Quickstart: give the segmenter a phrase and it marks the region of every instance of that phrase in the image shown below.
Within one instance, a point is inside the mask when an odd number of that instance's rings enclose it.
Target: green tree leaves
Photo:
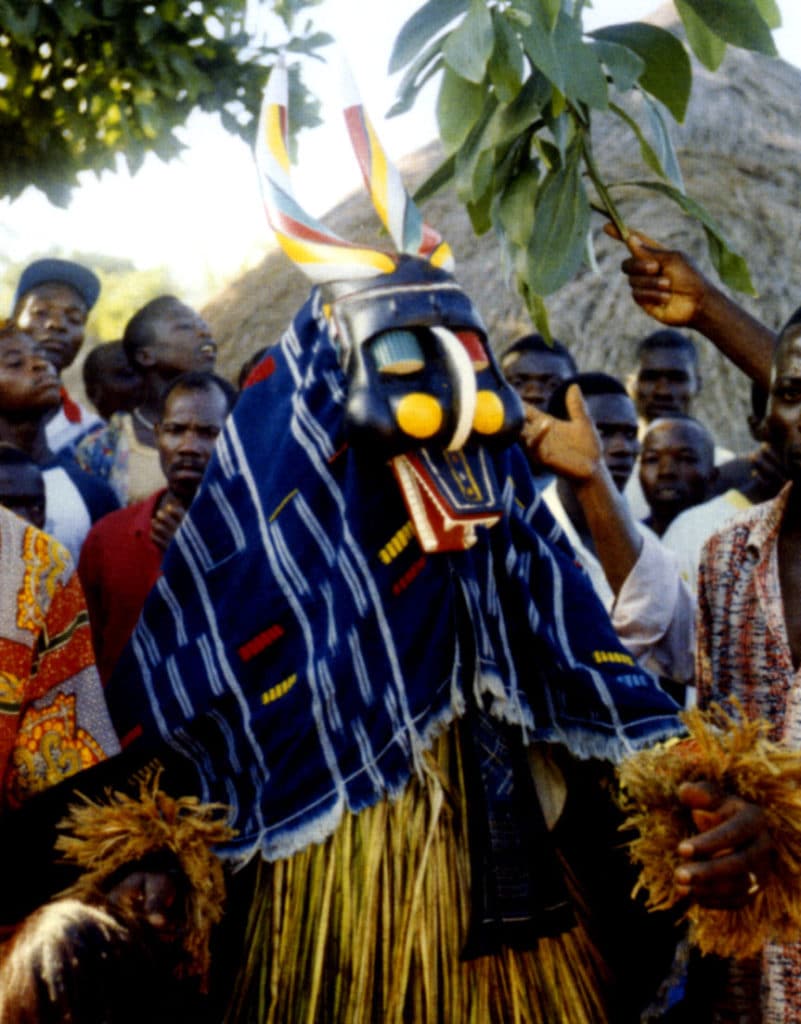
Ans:
[[[624,122],[632,132],[646,169],[655,177],[626,184],[656,190],[702,224],[716,266],[724,281],[737,289],[753,290],[744,260],[729,249],[720,229],[701,206],[686,196],[668,126],[669,115],[680,122],[684,118],[692,87],[692,68],[686,44],[664,28],[637,22],[608,26],[586,35],[582,23],[583,2],[568,4],[557,0],[427,0],[402,28],[394,47],[389,70],[405,70],[394,112],[409,109],[422,86],[433,76],[441,74],[437,113],[447,159],[418,192],[418,198],[453,182],[478,234],[494,227],[502,241],[513,277],[537,325],[547,331],[544,297],[563,285],[577,270],[586,254],[591,212],[588,182],[596,195],[591,202],[625,231],[613,201],[616,183],[603,181],[592,157],[592,118],[595,111],[609,111]],[[779,22],[776,0],[675,0],[691,49],[707,67],[717,68],[729,44],[766,53],[775,53],[771,31]],[[618,98],[631,91],[642,94],[642,124]]]
[[[447,153],[452,153],[464,143],[473,126],[479,117],[484,105],[484,96],[481,87],[461,77],[449,68],[445,68],[437,104],[437,114],[441,138]]]
[[[428,0],[404,25],[395,41],[389,62],[389,72],[393,73],[401,69],[411,62],[423,48],[456,18],[468,10],[470,0]]]
[[[710,29],[698,16],[690,5],[683,0],[675,0],[677,9],[680,13],[687,35],[688,41],[693,51],[704,66],[713,71],[717,69],[722,61],[726,50],[726,42]]]
[[[727,43],[773,56],[777,53],[768,22],[760,9],[763,5],[752,0],[728,0],[724,3],[713,3],[708,0],[684,0],[685,4],[692,9],[702,23],[712,32]],[[770,10],[771,5],[764,5],[765,12],[772,21],[778,13],[773,4],[773,11]]]
[[[494,34],[491,14],[483,0],[472,0],[468,14],[448,37],[443,46],[443,54],[446,64],[460,77],[478,85],[483,81],[488,61],[492,53],[494,44]]]
[[[527,246],[527,284],[532,291],[541,295],[549,295],[571,279],[581,265],[587,233],[590,225],[590,207],[581,176],[581,153],[579,145],[574,145],[569,152],[565,165],[556,169],[546,176],[537,191],[533,230]]]
[[[195,108],[219,113],[225,127],[250,141],[265,81],[278,48],[255,46],[245,30],[246,0],[150,0],[0,0],[0,195],[14,197],[29,184],[43,190],[54,203],[65,204],[80,171],[112,169],[121,153],[134,172],[150,151],[167,160],[181,151],[177,132]],[[314,52],[331,40],[307,26],[303,33],[292,35],[293,18],[319,0],[274,0],[268,5],[286,26],[288,37],[277,40],[297,52]],[[294,76],[295,88],[302,90],[293,99],[301,115],[295,125],[316,123],[316,110]]]
[[[645,23],[628,23],[602,29],[592,33],[593,38],[617,44],[638,55],[645,65],[637,83],[639,87],[659,99],[679,122],[683,120],[690,94],[692,82],[692,72],[688,55],[680,41],[668,31]]]

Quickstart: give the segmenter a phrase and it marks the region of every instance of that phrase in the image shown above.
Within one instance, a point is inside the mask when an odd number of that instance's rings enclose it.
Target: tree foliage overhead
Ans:
[[[32,184],[58,204],[64,205],[80,171],[112,169],[121,153],[134,173],[150,151],[168,160],[181,150],[177,133],[195,108],[218,113],[225,127],[251,141],[265,80],[278,52],[277,46],[258,45],[247,30],[248,0],[144,0],[0,0],[0,196],[13,197]],[[263,4],[282,31],[276,42],[290,51],[312,54],[331,40],[307,22],[300,33],[294,30],[299,15],[320,0],[265,0]],[[296,78],[293,96],[292,124],[299,127],[316,123],[316,108]]]
[[[389,71],[405,70],[392,113],[409,110],[422,87],[435,76],[440,77],[436,116],[447,159],[417,193],[420,199],[453,182],[478,235],[494,227],[502,242],[514,280],[538,326],[547,332],[547,318],[543,298],[565,284],[589,255],[591,209],[598,209],[627,234],[613,198],[622,186],[658,190],[702,223],[716,268],[726,283],[743,291],[753,291],[745,260],[730,250],[719,227],[699,204],[686,195],[668,127],[670,117],[683,121],[692,87],[692,70],[687,45],[675,35],[650,23],[632,22],[583,32],[583,0],[427,0],[403,26],[393,49]],[[775,0],[674,0],[691,50],[708,69],[718,68],[728,44],[776,56],[771,30],[781,23]],[[592,118],[601,111],[619,117],[632,132],[646,172],[638,181],[604,182],[592,154]],[[641,97],[645,126],[628,112],[625,100],[634,93]]]

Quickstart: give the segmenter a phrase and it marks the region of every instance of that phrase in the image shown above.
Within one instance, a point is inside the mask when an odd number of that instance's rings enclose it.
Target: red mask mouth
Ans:
[[[484,450],[448,452],[435,456],[427,449],[395,456],[391,464],[420,544],[425,552],[435,552],[466,550],[477,542],[476,528],[480,526],[489,528],[499,521],[503,513],[498,497],[494,478]]]

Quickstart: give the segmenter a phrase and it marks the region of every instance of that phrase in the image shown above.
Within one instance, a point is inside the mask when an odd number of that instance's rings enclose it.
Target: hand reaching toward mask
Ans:
[[[603,463],[600,440],[588,412],[578,385],[574,384],[568,388],[565,398],[569,421],[558,419],[531,406],[526,406],[526,419],[523,427],[522,438],[526,450],[533,461],[578,484],[590,480]]]

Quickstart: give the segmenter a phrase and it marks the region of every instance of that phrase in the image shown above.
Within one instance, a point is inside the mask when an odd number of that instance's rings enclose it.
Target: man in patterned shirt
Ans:
[[[703,551],[699,575],[697,681],[700,704],[732,697],[739,699],[747,716],[772,722],[771,739],[793,748],[801,745],[801,693],[798,686],[801,661],[801,309],[794,314],[780,334],[774,358],[766,422],[771,442],[781,457],[789,480],[777,497],[742,512],[708,540]],[[761,1002],[761,1024],[788,1024],[801,1018],[801,942],[785,945],[767,944],[757,960],[729,966],[727,999],[734,999],[737,1012],[753,1014]],[[758,850],[768,851],[769,841],[765,834],[751,851],[750,874],[752,893],[767,865]],[[699,861],[681,870],[688,893],[695,896],[694,877]],[[732,896],[745,885],[742,878],[731,878]]]
[[[801,701],[797,698],[801,649],[801,407],[801,308],[795,312],[778,336],[721,291],[680,251],[667,249],[641,233],[631,232],[626,243],[631,254],[623,263],[635,303],[661,324],[698,329],[759,386],[770,388],[766,420],[769,441],[780,458],[789,481],[775,498],[744,511],[708,539],[701,556],[696,677],[700,703],[738,697],[747,715],[763,717],[772,723],[772,738],[797,749],[801,746]],[[678,852],[686,859],[675,875],[678,892],[708,906],[741,906],[751,898],[770,867],[771,843],[757,807],[730,799],[721,805],[715,819],[723,824],[682,843]],[[715,1019],[780,1024],[801,1020],[801,942],[783,946],[767,945],[758,961],[728,968],[728,976]],[[709,808],[719,796],[687,783],[680,793],[685,803],[699,809]]]

